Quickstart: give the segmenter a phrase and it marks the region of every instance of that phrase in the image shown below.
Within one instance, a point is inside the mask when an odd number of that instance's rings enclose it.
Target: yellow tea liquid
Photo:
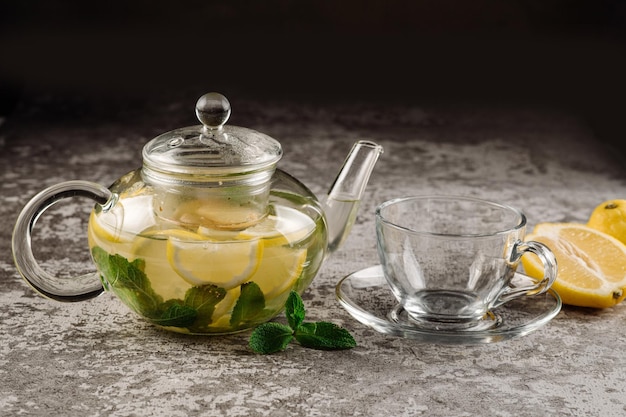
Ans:
[[[220,230],[200,225],[193,229],[168,221],[162,221],[157,215],[133,216],[129,213],[153,213],[144,206],[151,203],[145,195],[124,200],[124,205],[114,209],[109,213],[91,214],[88,232],[89,244],[102,277],[105,287],[113,291],[130,307],[156,324],[179,332],[202,333],[224,333],[247,328],[268,320],[282,309],[291,289],[300,292],[308,286],[319,268],[324,254],[323,241],[316,231],[322,229],[310,217],[291,207],[276,205],[270,206],[270,213],[258,223],[243,230]]]

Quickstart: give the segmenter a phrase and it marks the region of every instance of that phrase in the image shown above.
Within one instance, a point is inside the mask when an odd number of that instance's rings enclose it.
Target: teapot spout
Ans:
[[[329,191],[323,207],[327,223],[328,233],[328,254],[333,253],[344,243],[356,219],[359,204],[372,171],[380,155],[383,151],[382,146],[370,141],[358,141],[354,145]]]

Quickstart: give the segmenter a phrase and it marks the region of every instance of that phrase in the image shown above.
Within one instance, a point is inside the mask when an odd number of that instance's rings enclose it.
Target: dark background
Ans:
[[[586,117],[601,139],[617,145],[623,142],[626,88],[626,3],[615,0],[356,0],[336,1],[284,0],[244,1],[122,1],[88,2],[5,0],[0,5],[0,106],[6,115],[24,95],[47,93],[62,97],[80,97],[112,103],[127,102],[143,97],[199,86],[201,90],[274,98],[285,97],[300,100],[401,100],[415,103],[435,101],[457,103],[480,101],[500,105],[515,104],[565,107]]]

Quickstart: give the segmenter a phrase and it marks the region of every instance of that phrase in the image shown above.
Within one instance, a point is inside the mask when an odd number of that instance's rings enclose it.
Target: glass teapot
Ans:
[[[291,289],[301,293],[309,286],[326,256],[340,246],[352,227],[363,191],[382,149],[379,145],[366,141],[356,142],[324,201],[320,202],[305,185],[276,166],[282,155],[282,148],[276,140],[257,131],[225,124],[231,113],[230,103],[220,93],[207,93],[196,103],[196,114],[202,125],[183,128],[162,134],[143,147],[143,166],[121,177],[108,188],[88,181],[69,181],[49,187],[38,194],[24,207],[15,225],[12,246],[15,263],[22,277],[40,294],[57,301],[81,301],[97,296],[105,290],[112,291],[132,310],[156,326],[176,332],[198,334],[226,334],[252,328],[275,317],[282,309]],[[31,246],[31,233],[39,216],[59,200],[75,196],[87,197],[96,201],[88,226],[88,243],[97,272],[71,278],[53,277],[38,265]]]

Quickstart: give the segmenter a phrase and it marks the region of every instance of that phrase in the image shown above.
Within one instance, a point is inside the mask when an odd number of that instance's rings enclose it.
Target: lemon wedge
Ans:
[[[259,239],[235,240],[220,241],[216,240],[210,240],[206,237],[190,231],[176,229],[168,232],[168,239],[166,253],[167,259],[172,269],[186,281],[193,285],[203,285],[212,284],[229,290],[249,280],[258,268],[263,252],[263,245]]]
[[[538,241],[548,246],[555,255],[558,266],[558,275],[552,287],[561,297],[564,304],[597,308],[607,308],[620,303],[626,296],[626,246],[612,236],[582,224],[572,223],[539,223],[525,239]],[[539,279],[543,276],[543,266],[536,256],[529,254],[521,258],[525,273]]]

